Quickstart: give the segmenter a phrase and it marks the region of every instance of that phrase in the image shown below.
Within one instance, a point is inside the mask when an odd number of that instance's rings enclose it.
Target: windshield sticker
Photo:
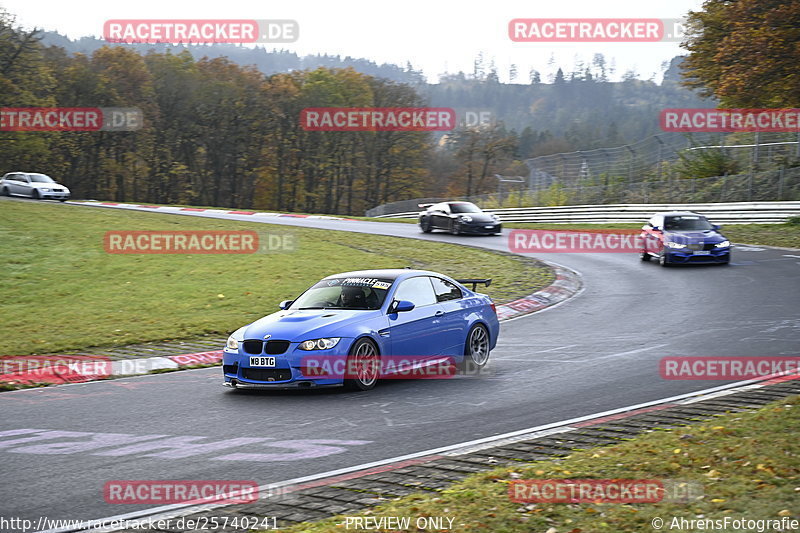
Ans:
[[[391,283],[389,282],[378,281],[372,285],[372,288],[377,289],[388,289],[391,285]]]
[[[345,278],[342,283],[343,285],[352,286],[371,286],[374,284],[379,282],[379,280],[374,278]]]

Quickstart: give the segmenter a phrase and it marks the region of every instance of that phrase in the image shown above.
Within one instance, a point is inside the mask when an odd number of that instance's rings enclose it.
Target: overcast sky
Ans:
[[[615,59],[617,79],[628,69],[635,69],[643,79],[661,79],[662,63],[684,52],[677,43],[517,43],[510,40],[507,33],[508,22],[515,18],[682,18],[688,11],[701,9],[702,0],[606,0],[517,1],[511,0],[456,1],[446,0],[402,0],[395,2],[368,0],[302,0],[259,2],[236,0],[202,3],[196,0],[141,0],[122,2],[95,0],[2,0],[2,6],[16,16],[20,25],[57,31],[70,37],[101,36],[104,22],[109,19],[293,19],[299,22],[300,37],[297,42],[279,46],[300,54],[329,53],[403,65],[409,61],[434,83],[443,72],[472,72],[474,59],[482,52],[488,60],[494,60],[501,80],[508,81],[509,65],[515,64],[519,72],[519,82],[526,82],[530,68],[538,69],[546,82],[553,56],[556,66],[571,67],[577,59],[590,62],[595,53],[603,53],[609,62]]]

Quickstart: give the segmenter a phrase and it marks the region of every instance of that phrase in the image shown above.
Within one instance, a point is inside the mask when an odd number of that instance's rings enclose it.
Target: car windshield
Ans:
[[[30,178],[31,182],[44,183],[54,183],[56,182],[49,177],[49,176],[42,174],[27,174]]]
[[[394,280],[381,278],[343,277],[322,280],[313,286],[296,299],[289,308],[293,310],[302,309],[342,309],[375,310],[380,309]]]
[[[696,231],[709,230],[713,229],[712,224],[705,218],[698,216],[674,216],[665,218],[665,229],[673,231]]]
[[[449,205],[452,213],[480,213],[481,211],[477,206],[471,203],[454,203]]]

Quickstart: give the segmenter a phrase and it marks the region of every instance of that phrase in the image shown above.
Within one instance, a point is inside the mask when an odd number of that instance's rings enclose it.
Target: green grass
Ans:
[[[800,423],[800,396],[773,403],[757,411],[727,415],[674,431],[657,431],[615,446],[577,452],[562,460],[520,464],[473,476],[437,494],[415,494],[393,501],[363,514],[375,517],[411,517],[412,525],[419,516],[454,517],[454,531],[482,533],[524,533],[655,532],[650,522],[657,516],[667,522],[661,531],[679,531],[668,527],[672,517],[722,519],[727,516],[734,518],[779,520],[784,516],[797,519],[800,512],[798,494],[800,483],[800,445],[795,433]],[[625,504],[597,503],[588,504],[512,503],[508,496],[509,483],[515,479],[641,479],[678,480],[700,484],[704,496],[689,503]],[[299,525],[283,531],[311,533],[330,533],[344,531],[340,517],[315,523]]]
[[[554,278],[551,269],[536,261],[454,245],[397,238],[254,223],[21,201],[0,201],[0,292],[4,301],[0,323],[0,354],[21,355],[195,337],[205,334],[226,334],[253,320],[277,310],[277,302],[294,297],[324,276],[355,269],[409,267],[429,269],[457,277],[491,277],[496,281],[485,291],[499,303],[515,299],[550,284]],[[102,238],[108,230],[224,230],[255,230],[275,234],[292,233],[298,245],[296,252],[262,253],[243,255],[129,255],[105,253]]]
[[[787,223],[781,224],[746,224],[726,225],[721,229],[725,236],[735,243],[763,245],[792,248],[800,248],[800,223]],[[598,229],[602,228],[617,229],[640,229],[643,224],[628,224],[624,223],[612,224],[557,224],[535,223],[504,223],[504,229],[551,229],[555,230]],[[416,223],[416,219],[362,218],[365,220],[389,222]]]

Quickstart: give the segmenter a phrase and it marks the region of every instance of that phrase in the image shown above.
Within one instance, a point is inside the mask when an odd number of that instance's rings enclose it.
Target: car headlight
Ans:
[[[729,240],[725,240],[721,242],[716,244],[715,247],[718,248],[722,248],[729,247],[731,244]]]
[[[243,339],[245,327],[242,327],[234,332],[230,335],[226,342],[226,348],[234,351],[238,351],[239,344]]]
[[[685,248],[688,246],[685,244],[673,242],[665,242],[666,246],[668,247],[678,249]]]
[[[329,349],[335,346],[339,342],[340,338],[319,338],[321,339],[308,340],[301,342],[299,346],[299,349],[308,351],[313,350],[320,350]]]
[[[40,190],[43,192],[50,192],[51,189],[49,188],[41,188]]]
[[[469,223],[473,220],[471,216],[467,215],[463,215],[460,217],[461,221]]]

